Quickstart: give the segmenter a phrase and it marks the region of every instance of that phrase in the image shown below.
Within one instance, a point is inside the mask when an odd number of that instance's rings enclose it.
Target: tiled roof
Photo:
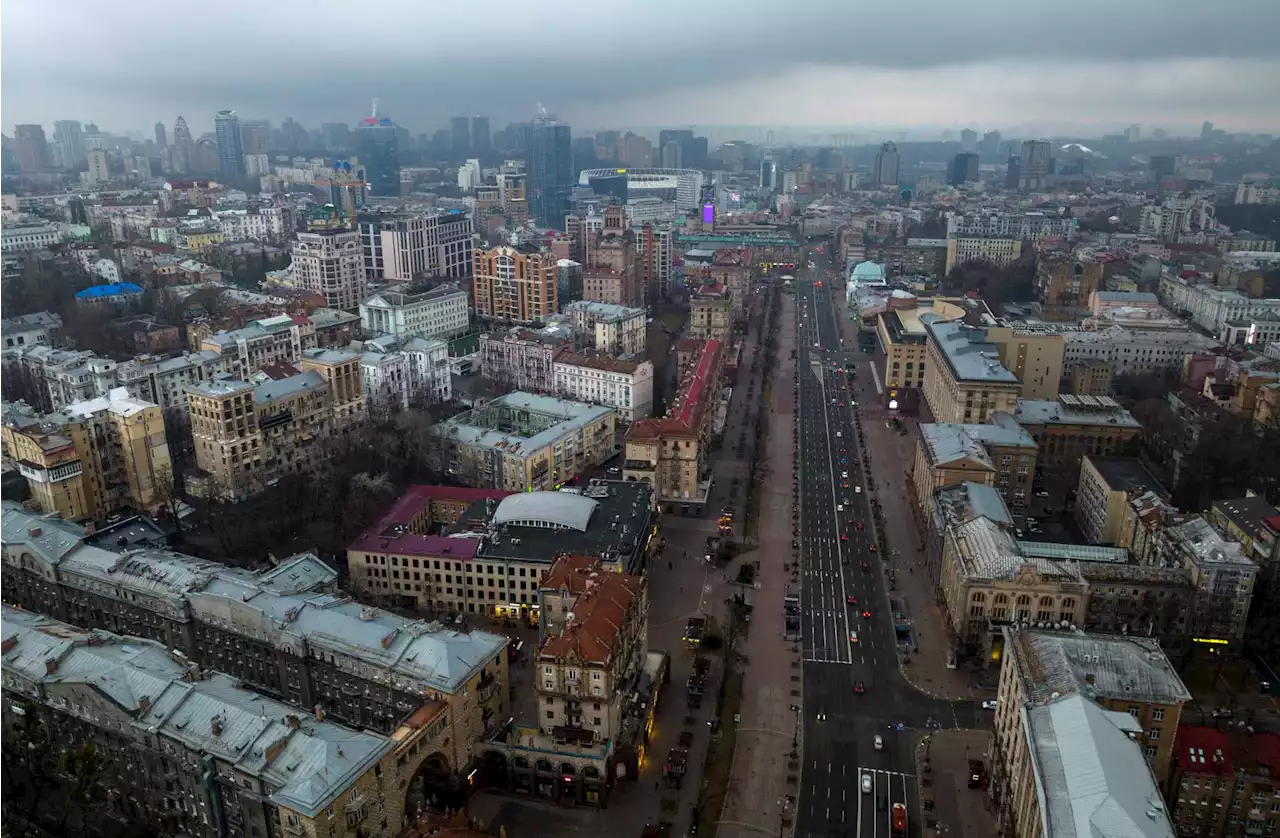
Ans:
[[[603,570],[598,562],[588,566],[571,559],[573,566],[557,575],[564,581],[565,574],[580,577],[575,581],[565,583],[568,590],[581,590],[574,599],[571,609],[573,619],[567,622],[558,636],[547,637],[539,653],[542,658],[576,657],[585,662],[608,664],[615,658],[628,611],[635,600],[642,594],[644,583],[639,577]],[[551,587],[544,583],[543,589]]]

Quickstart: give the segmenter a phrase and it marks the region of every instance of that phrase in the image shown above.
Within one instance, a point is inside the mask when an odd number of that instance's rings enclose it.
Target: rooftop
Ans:
[[[1016,545],[1023,556],[1060,561],[1064,560],[1085,563],[1127,564],[1129,558],[1128,549],[1064,543],[1027,541],[1019,540]]]
[[[535,453],[590,424],[616,412],[611,408],[518,391],[494,399],[483,406],[460,414],[433,428],[434,432],[465,444],[496,448],[513,455]],[[532,415],[546,423],[546,428],[526,436],[516,430],[506,416],[506,411],[514,411],[524,416]]]
[[[1005,628],[1006,650],[1014,651],[1014,661],[1029,702],[1037,705],[1051,700],[1055,694],[1079,693],[1091,699],[1111,698],[1162,705],[1182,704],[1190,700],[1191,695],[1173,668],[1156,639],[1130,635],[1087,634],[1083,632],[1020,630]]]
[[[91,286],[75,294],[76,299],[95,299],[128,295],[143,294],[143,289],[135,283],[124,282]]]
[[[628,307],[597,301],[580,300],[571,303],[563,308],[563,312],[567,314],[580,313],[589,319],[599,322],[618,322],[637,317],[643,318],[647,315],[645,309]]]
[[[1172,542],[1180,547],[1198,565],[1234,565],[1241,569],[1256,569],[1256,564],[1244,554],[1243,545],[1236,541],[1223,538],[1203,516],[1196,515],[1186,520],[1168,527],[1166,532]]]
[[[1138,304],[1158,304],[1159,300],[1156,294],[1143,292],[1094,291],[1096,298],[1100,301],[1133,305]]]
[[[572,618],[567,620],[557,636],[548,636],[539,652],[541,658],[558,659],[573,657],[585,662],[607,664],[615,659],[621,639],[621,630],[626,622],[626,616],[636,599],[643,595],[644,583],[641,577],[606,570],[598,561],[587,564],[577,556],[560,558],[553,567],[552,576],[557,584],[553,589],[551,577],[542,586],[543,591],[566,591],[574,597],[569,613]],[[560,568],[567,563],[570,567]]]
[[[405,555],[417,555],[438,557],[462,554],[461,558],[469,559],[474,555],[476,546],[474,538],[451,538],[422,534],[416,530],[433,501],[452,501],[471,504],[478,502],[499,500],[511,494],[509,491],[446,486],[414,485],[409,488],[374,525],[367,530],[347,549],[359,551],[376,551]]]
[[[1168,493],[1158,480],[1137,457],[1113,457],[1086,455],[1086,459],[1091,463],[1105,482],[1109,491],[1126,493],[1152,491],[1166,498]]]
[[[137,550],[120,553],[82,543],[83,530],[58,520],[31,514],[14,502],[3,502],[3,545],[22,545],[60,578],[75,576],[81,585],[101,585],[203,620],[223,621],[234,603],[239,628],[278,646],[300,649],[330,650],[359,657],[373,672],[385,672],[435,690],[454,692],[508,643],[507,638],[483,632],[459,633],[422,620],[414,621],[359,604],[344,594],[324,592],[333,585],[337,573],[309,553],[291,558],[266,573],[257,573],[170,551]]]
[[[1280,512],[1263,498],[1257,495],[1213,502],[1213,508],[1221,512],[1228,520],[1242,531],[1254,538],[1270,529],[1267,519],[1275,517]]]
[[[396,746],[391,738],[303,715],[296,708],[242,688],[234,678],[218,673],[203,673],[196,679],[158,643],[150,640],[76,628],[40,615],[2,606],[4,672],[38,685],[78,685],[96,692],[127,715],[140,736],[145,732],[174,742],[188,750],[207,753],[264,782],[272,801],[309,817],[315,816]]]
[[[1107,710],[1078,695],[1063,695],[1044,705],[1027,708],[1023,726],[1031,749],[1035,778],[1042,801],[1041,834],[1055,838],[1174,838],[1175,834],[1156,784],[1138,743],[1129,737],[1141,734],[1136,721],[1125,712]]]
[[[1014,418],[1020,425],[1059,425],[1112,426],[1141,429],[1140,423],[1114,399],[1104,396],[1079,396],[1063,394],[1056,400],[1039,400],[1019,399]]]
[[[557,492],[537,492],[512,495],[502,501],[476,551],[476,558],[550,563],[562,554],[574,554],[619,563],[627,570],[646,544],[650,533],[653,502],[652,488],[640,482],[593,480],[585,487],[562,489]]]
[[[254,388],[254,402],[258,405],[265,405],[281,399],[292,397],[307,391],[314,391],[327,392],[327,386],[323,377],[316,371],[310,370],[296,375],[292,375],[276,380],[267,380]]]
[[[1001,363],[997,344],[986,341],[986,331],[959,321],[945,321],[938,314],[928,313],[920,317],[930,341],[939,351],[956,380],[1000,384],[1018,385],[1018,378]]]

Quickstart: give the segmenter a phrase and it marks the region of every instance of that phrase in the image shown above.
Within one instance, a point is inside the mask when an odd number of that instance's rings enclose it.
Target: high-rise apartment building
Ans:
[[[92,149],[87,153],[88,171],[88,178],[90,183],[104,183],[110,179],[109,158],[107,151],[100,149]]]
[[[25,173],[45,172],[51,168],[51,160],[47,140],[42,126],[37,124],[24,124],[15,126],[12,146],[19,169]]]
[[[157,147],[163,149],[167,147],[167,135],[165,126],[163,122],[157,121],[154,127],[154,136]]]
[[[489,117],[484,116],[471,116],[469,123],[470,144],[469,153],[474,156],[482,157],[492,151]]]
[[[374,115],[364,119],[356,130],[356,149],[360,163],[364,165],[371,195],[375,197],[400,197],[400,165],[397,129],[391,119]]]
[[[550,229],[561,229],[566,215],[570,212],[569,196],[574,184],[570,126],[557,124],[553,119],[543,117],[535,122],[528,157],[528,186],[530,211],[538,226]]]
[[[258,155],[267,153],[270,135],[270,123],[263,120],[252,120],[243,123],[241,127],[242,147],[244,155]]]
[[[235,110],[220,110],[215,116],[215,132],[217,145],[218,167],[221,176],[230,178],[239,177],[244,174],[244,154],[240,123]]]
[[[1022,190],[1035,190],[1044,188],[1047,184],[1051,160],[1052,146],[1048,140],[1024,140],[1021,146],[1018,161],[1018,188]]]
[[[661,168],[676,169],[682,168],[683,157],[681,144],[675,140],[671,140],[661,146]]]
[[[891,142],[885,142],[876,156],[874,172],[874,183],[879,186],[890,186],[897,185],[899,181],[899,155],[895,144]]]
[[[192,172],[192,165],[193,139],[184,117],[178,116],[175,121],[173,133],[174,146],[173,153],[173,166],[177,172],[186,174]]]
[[[61,147],[63,158],[63,167],[71,169],[77,168],[86,160],[86,151],[83,140],[83,133],[81,123],[74,120],[61,120],[54,122],[54,137]]]
[[[300,288],[325,295],[327,307],[342,309],[355,309],[365,297],[366,285],[361,237],[358,231],[341,228],[299,233],[293,245],[292,267],[295,280]]]
[[[985,132],[982,138],[981,145],[981,153],[987,157],[992,158],[998,154],[1001,139],[1001,135],[999,131]]]
[[[471,154],[471,129],[470,118],[466,116],[451,117],[450,122],[451,151],[454,158],[463,159]]]
[[[371,279],[384,279],[391,282],[408,282],[420,279],[445,277],[459,279],[469,276],[474,245],[473,225],[470,213],[451,210],[424,214],[380,216],[376,214],[361,216],[359,223],[365,254],[366,276]]]
[[[955,155],[949,175],[949,183],[956,186],[971,182],[977,182],[979,178],[979,154],[964,151]]]
[[[505,322],[526,323],[541,321],[558,311],[557,261],[554,255],[531,245],[498,246],[488,250],[474,250],[472,267],[475,311],[479,317]]]
[[[772,192],[776,190],[778,182],[778,171],[777,162],[771,158],[767,157],[761,160],[758,186],[763,191]]]

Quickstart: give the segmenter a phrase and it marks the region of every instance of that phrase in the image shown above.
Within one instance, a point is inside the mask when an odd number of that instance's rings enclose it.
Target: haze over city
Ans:
[[[1203,118],[1239,131],[1267,131],[1280,125],[1280,57],[1274,33],[1280,29],[1280,3],[1262,0],[1172,6],[1161,0],[1046,2],[964,4],[925,0],[897,3],[806,1],[779,4],[661,0],[623,9],[582,2],[379,3],[375,15],[341,2],[228,3],[196,22],[161,0],[130,1],[128,14],[78,16],[69,10],[89,4],[8,0],[0,33],[4,126],[76,117],[122,132],[185,113],[195,131],[208,130],[214,111],[231,107],[245,118],[294,118],[305,123],[355,120],[376,95],[385,113],[416,132],[440,126],[452,114],[480,111],[499,121],[527,119],[538,101],[580,130],[617,126],[694,125],[840,126],[854,130],[965,126],[1086,135],[1137,123],[1192,134]]]

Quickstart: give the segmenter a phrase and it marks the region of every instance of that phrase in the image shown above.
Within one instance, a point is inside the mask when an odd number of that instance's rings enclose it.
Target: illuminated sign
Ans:
[[[1225,639],[1207,638],[1193,638],[1193,642],[1201,644],[1212,645],[1229,645],[1230,641]]]
[[[703,205],[702,214],[702,224],[715,224],[716,208],[714,203],[707,203]]]
[[[616,169],[616,174],[626,174],[627,170],[628,169],[622,168],[618,168],[620,169]]]

